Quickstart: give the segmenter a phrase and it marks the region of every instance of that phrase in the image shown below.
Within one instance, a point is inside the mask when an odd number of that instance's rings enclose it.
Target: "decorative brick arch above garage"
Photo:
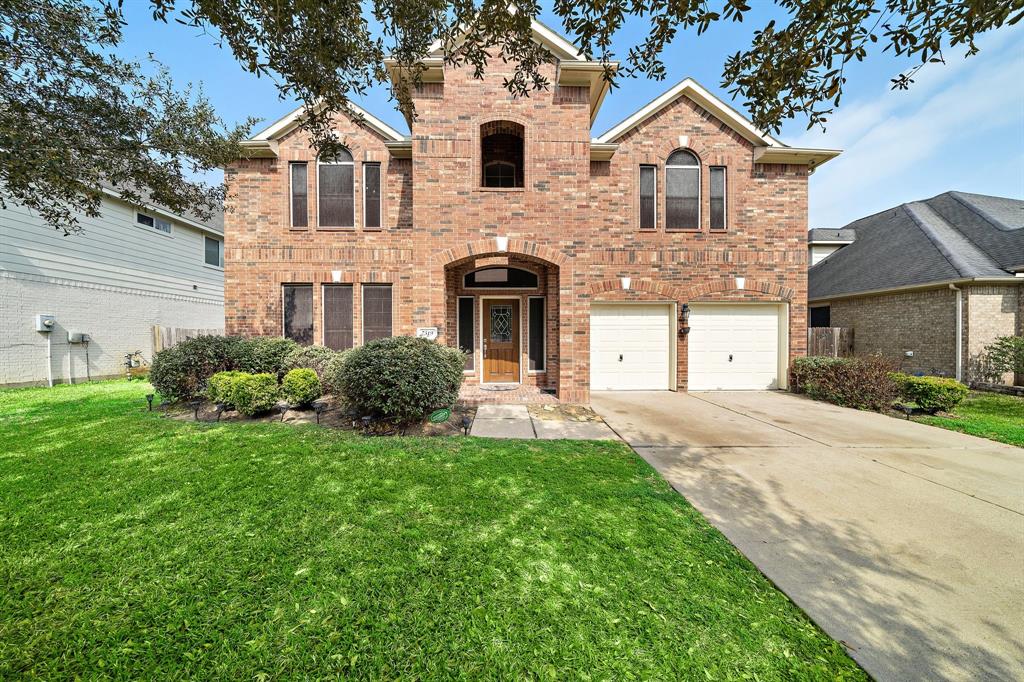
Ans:
[[[534,242],[518,239],[495,237],[462,244],[463,245],[438,252],[434,256],[436,261],[441,265],[448,265],[457,261],[476,256],[483,256],[497,254],[518,254],[530,256],[544,260],[561,267],[569,264],[570,259],[562,252]]]

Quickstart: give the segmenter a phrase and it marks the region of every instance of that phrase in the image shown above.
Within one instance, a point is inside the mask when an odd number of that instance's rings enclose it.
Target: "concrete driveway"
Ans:
[[[773,581],[848,651],[871,675],[880,680],[1024,679],[1024,450],[882,415],[841,408],[778,392],[653,393],[593,393],[592,407]]]

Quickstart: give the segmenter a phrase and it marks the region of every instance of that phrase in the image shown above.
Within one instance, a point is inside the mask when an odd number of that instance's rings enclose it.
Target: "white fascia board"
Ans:
[[[753,158],[755,163],[773,163],[811,166],[815,168],[840,155],[842,150],[832,149],[802,148],[784,147],[767,147],[755,147]]]
[[[184,216],[175,213],[154,204],[145,204],[140,206],[128,201],[118,192],[112,188],[102,187],[101,192],[106,195],[116,199],[134,208],[153,213],[165,218],[184,224],[219,237],[223,237],[223,231]]]
[[[612,142],[637,126],[682,96],[686,95],[757,146],[786,147],[783,143],[761,131],[730,106],[712,94],[691,78],[686,78],[618,124],[597,138],[602,142]]]
[[[250,141],[261,141],[270,140],[286,133],[298,126],[298,122],[306,107],[299,107],[284,117],[272,124],[250,139]],[[349,102],[349,108],[363,118],[365,123],[379,134],[388,139],[394,141],[402,140],[406,137],[353,102]]]

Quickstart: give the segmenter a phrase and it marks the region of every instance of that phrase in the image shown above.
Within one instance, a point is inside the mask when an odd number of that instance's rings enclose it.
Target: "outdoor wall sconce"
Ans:
[[[153,406],[153,401],[155,396],[153,393],[145,395],[148,407],[148,411],[152,412]]]
[[[679,335],[686,335],[689,333],[690,329],[688,322],[689,312],[689,305],[684,303],[680,308],[679,315],[679,327],[678,329]]]

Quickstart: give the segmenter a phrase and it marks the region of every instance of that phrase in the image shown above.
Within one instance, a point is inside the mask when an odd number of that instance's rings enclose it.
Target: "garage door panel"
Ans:
[[[760,305],[696,304],[691,308],[688,347],[688,385],[691,390],[742,390],[779,388],[779,307],[775,305]]]
[[[671,307],[667,305],[593,304],[591,311],[591,388],[595,390],[662,390],[670,388],[671,368]]]

